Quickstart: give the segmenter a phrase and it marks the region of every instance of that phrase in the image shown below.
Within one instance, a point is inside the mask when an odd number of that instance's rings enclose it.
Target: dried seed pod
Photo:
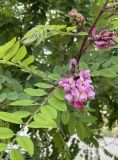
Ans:
[[[77,10],[76,9],[72,9],[68,14],[69,18],[70,18],[70,22],[74,25],[79,25],[80,26],[84,24],[85,24],[85,19],[83,15],[81,13],[77,12]]]

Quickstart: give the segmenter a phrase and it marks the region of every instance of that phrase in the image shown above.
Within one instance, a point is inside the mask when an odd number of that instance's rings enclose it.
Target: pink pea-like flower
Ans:
[[[115,43],[115,38],[117,34],[115,33],[117,32],[110,32],[107,30],[102,30],[97,36],[96,33],[97,29],[95,27],[92,32],[92,36],[94,37],[94,43],[101,49],[105,49],[105,48],[113,46]]]
[[[59,86],[63,88],[64,88],[64,89],[66,93],[65,99],[70,103],[72,104],[74,108],[79,109],[84,109],[84,103],[85,101],[93,99],[95,95],[94,88],[92,85],[92,81],[90,77],[90,70],[85,70],[83,71],[83,70],[79,72],[81,73],[75,73],[74,76],[67,77],[62,79],[61,81],[60,79]]]

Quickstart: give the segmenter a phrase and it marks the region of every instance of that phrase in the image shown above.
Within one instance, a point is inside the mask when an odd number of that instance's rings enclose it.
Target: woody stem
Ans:
[[[76,56],[77,62],[78,64],[79,62],[79,61],[82,55],[85,51],[87,48],[88,47],[85,48],[86,43],[88,39],[91,34],[93,29],[96,25],[100,18],[104,12],[105,11],[105,7],[106,7],[109,1],[110,0],[106,0],[106,1],[99,12],[93,23],[93,24],[90,29],[88,33],[88,35],[86,35],[83,41],[80,49]]]

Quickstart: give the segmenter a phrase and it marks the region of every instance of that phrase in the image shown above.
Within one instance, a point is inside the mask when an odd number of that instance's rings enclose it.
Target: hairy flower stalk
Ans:
[[[110,32],[107,30],[102,30],[97,36],[96,33],[97,29],[95,27],[92,31],[92,35],[94,39],[94,43],[101,49],[103,49],[113,46],[115,44],[115,40],[116,34],[115,32]]]
[[[60,87],[64,88],[64,89],[66,93],[66,97],[65,95],[66,100],[74,106],[74,108],[80,109],[84,109],[84,102],[87,102],[85,101],[93,99],[95,95],[94,88],[92,85],[92,81],[90,77],[90,71],[88,70],[82,70],[78,73],[74,73],[73,76],[67,77],[60,80],[59,85]],[[75,68],[76,66],[72,64],[75,64],[77,65],[77,63],[73,63],[76,61],[72,59],[71,61],[71,65],[72,65],[71,68]]]

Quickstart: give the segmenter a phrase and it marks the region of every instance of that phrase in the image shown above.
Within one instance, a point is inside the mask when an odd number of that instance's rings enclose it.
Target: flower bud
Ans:
[[[71,58],[70,65],[70,69],[74,71],[76,69],[77,65],[77,61],[74,57],[72,60]]]
[[[85,24],[85,19],[83,15],[81,13],[77,12],[77,10],[76,9],[72,9],[68,14],[69,18],[70,18],[70,22],[74,25],[80,25],[80,26],[84,24]]]

